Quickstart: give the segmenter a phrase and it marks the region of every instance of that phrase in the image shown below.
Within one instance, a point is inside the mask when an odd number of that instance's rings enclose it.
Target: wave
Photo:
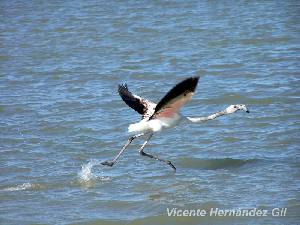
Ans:
[[[187,168],[202,169],[212,169],[210,170],[218,169],[233,168],[240,167],[246,164],[255,162],[259,159],[242,159],[222,158],[206,159],[188,158],[183,158],[179,160],[179,164],[183,167]]]
[[[42,185],[38,184],[24,183],[22,184],[10,187],[5,188],[0,190],[1,191],[14,191],[29,190],[34,190],[41,189],[42,187]]]

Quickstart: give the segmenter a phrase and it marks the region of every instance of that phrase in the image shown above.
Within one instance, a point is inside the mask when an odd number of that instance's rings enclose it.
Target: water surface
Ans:
[[[300,121],[299,84],[300,38],[299,34],[300,6],[299,1],[260,1],[256,2],[236,1],[221,2],[217,1],[90,1],[1,1],[0,48],[0,224],[239,224],[298,224],[300,219],[299,190],[299,135]],[[176,175],[164,164],[141,157],[137,152],[143,140],[134,141],[118,163],[112,168],[100,166],[100,161],[112,158],[119,150],[128,138],[127,129],[128,124],[138,121],[140,117],[125,105],[117,94],[117,84],[126,82],[133,92],[156,102],[175,84],[185,78],[194,75],[201,76],[195,97],[181,112],[186,116],[204,116],[223,109],[232,104],[241,103],[248,105],[251,114],[239,113],[201,124],[183,124],[175,129],[154,136],[145,150],[172,161],[177,168]],[[287,216],[282,218],[272,217],[167,217],[167,208],[173,207],[184,209],[211,208],[235,209],[288,207]]]

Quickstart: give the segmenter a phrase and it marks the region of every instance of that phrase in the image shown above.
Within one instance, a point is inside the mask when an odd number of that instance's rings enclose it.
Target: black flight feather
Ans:
[[[141,99],[135,97],[128,89],[127,84],[122,85],[124,84],[118,86],[118,90],[119,94],[123,100],[127,105],[133,109],[138,112],[138,113],[143,115],[147,110],[145,105],[141,102]]]
[[[179,83],[168,92],[159,102],[156,106],[155,109],[154,113],[151,117],[151,118],[167,104],[173,99],[185,93],[195,92],[196,87],[199,79],[199,77],[191,77],[187,79],[186,79]]]

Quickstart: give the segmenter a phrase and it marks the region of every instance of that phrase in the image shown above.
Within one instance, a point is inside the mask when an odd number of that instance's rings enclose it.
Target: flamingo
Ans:
[[[145,156],[160,161],[169,165],[176,171],[176,168],[171,161],[163,159],[145,152],[144,149],[147,144],[154,133],[159,132],[166,129],[175,127],[184,119],[194,123],[199,123],[215,119],[220,116],[231,114],[241,110],[249,113],[249,111],[245,105],[241,104],[231,105],[224,110],[215,113],[206,117],[185,117],[179,113],[182,106],[191,100],[195,92],[199,77],[191,77],[182,81],[176,85],[156,104],[148,100],[131,93],[125,83],[118,86],[118,92],[122,99],[126,104],[137,112],[143,116],[140,122],[129,125],[128,130],[129,133],[133,133],[135,134],[129,137],[126,143],[117,155],[110,161],[105,161],[101,163],[102,165],[113,166],[121,155],[134,139],[144,136],[146,136],[146,139],[139,150],[140,155]]]

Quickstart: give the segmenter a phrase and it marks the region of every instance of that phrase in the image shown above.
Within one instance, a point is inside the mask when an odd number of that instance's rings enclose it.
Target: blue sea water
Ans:
[[[300,3],[296,1],[152,1],[19,1],[14,0],[0,2],[0,196],[0,224],[201,224],[299,224],[300,218],[299,148],[300,108],[299,96],[300,64]],[[117,93],[117,84],[127,83],[131,91],[157,103],[174,84],[190,76],[200,76],[198,87],[192,101],[182,109],[182,114],[189,116],[205,116],[237,103],[246,104],[250,110],[250,114],[240,112],[202,124],[182,124],[175,129],[154,135],[145,151],[171,160],[177,168],[175,175],[165,164],[139,156],[138,149],[143,141],[135,140],[113,168],[101,166],[100,162],[113,158],[128,138],[127,128],[130,123],[136,122],[141,118],[135,112],[126,106]],[[174,207],[180,209],[265,209],[269,211],[268,217],[234,217],[230,216],[180,217],[169,217],[166,210]],[[276,217],[269,214],[276,207],[288,209],[285,217]]]

